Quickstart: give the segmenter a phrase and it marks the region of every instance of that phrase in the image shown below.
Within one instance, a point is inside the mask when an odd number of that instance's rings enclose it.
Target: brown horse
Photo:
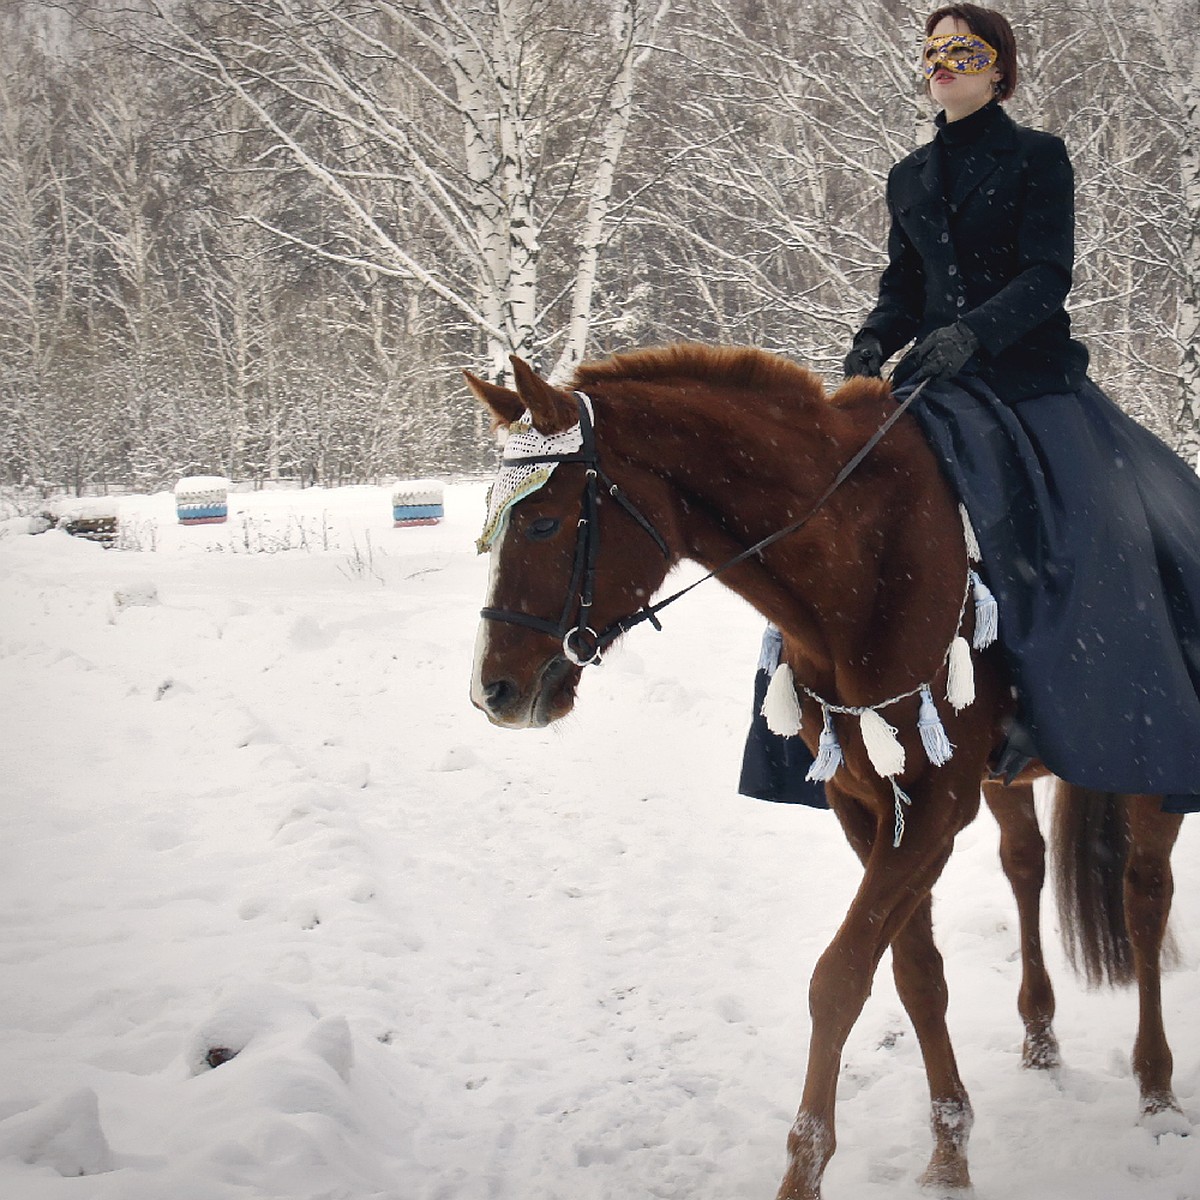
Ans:
[[[944,696],[952,642],[972,630],[973,612],[963,597],[969,559],[957,505],[914,421],[904,417],[797,531],[721,570],[721,578],[783,632],[783,659],[795,678],[802,736],[815,753],[826,702],[843,758],[826,787],[828,800],[866,869],[841,927],[815,967],[810,984],[811,1039],[801,1105],[788,1140],[788,1163],[779,1198],[814,1200],[835,1145],[834,1100],[843,1046],[866,1000],[880,957],[891,946],[897,991],[915,1027],[929,1080],[934,1148],[923,1182],[944,1191],[970,1186],[966,1153],[972,1115],[946,1027],[946,982],[932,930],[930,892],[950,855],[956,834],[977,814],[982,786],[1002,829],[1001,858],[1018,900],[1024,972],[1018,1006],[1026,1028],[1024,1061],[1035,1068],[1057,1064],[1052,994],[1037,933],[1045,848],[1033,808],[1032,771],[1009,788],[987,777],[1012,702],[1001,655],[995,647],[975,653],[975,700],[959,709],[940,705],[953,756],[934,767],[917,734],[922,684]],[[887,383],[856,378],[828,398],[815,374],[760,351],[683,345],[622,355],[579,368],[572,392],[554,388],[515,358],[516,392],[467,376],[472,389],[511,432],[481,546],[491,548],[490,594],[478,637],[472,700],[496,724],[513,729],[544,725],[570,712],[583,668],[642,619],[658,621],[650,600],[676,562],[689,558],[712,571],[809,512],[839,471],[896,408]],[[1133,1057],[1145,1113],[1178,1116],[1159,996],[1160,957],[1171,896],[1170,852],[1180,824],[1151,797],[1098,797],[1067,788],[1056,828],[1069,869],[1062,899],[1087,973],[1139,981],[1142,1014]],[[904,763],[885,779],[858,715],[884,702]],[[1110,862],[1106,885],[1097,882],[1096,862]]]

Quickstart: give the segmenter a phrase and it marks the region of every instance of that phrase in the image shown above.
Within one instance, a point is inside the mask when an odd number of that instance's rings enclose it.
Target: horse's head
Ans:
[[[510,728],[542,727],[570,713],[581,672],[621,631],[620,621],[638,612],[663,580],[672,558],[651,517],[642,516],[653,485],[640,478],[631,483],[629,465],[600,451],[590,401],[580,394],[563,391],[544,382],[521,360],[513,357],[516,391],[490,384],[467,373],[468,384],[507,433],[501,467],[489,493],[487,519],[478,549],[491,555],[489,592],[477,638],[471,698],[493,723]]]

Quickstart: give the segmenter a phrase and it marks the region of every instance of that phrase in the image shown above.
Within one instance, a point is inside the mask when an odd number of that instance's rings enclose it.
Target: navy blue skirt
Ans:
[[[971,518],[982,552],[981,573],[998,600],[999,634],[1018,696],[1018,713],[998,766],[1007,775],[1035,757],[1062,779],[1096,790],[1163,795],[1167,812],[1200,812],[1200,479],[1170,448],[1126,415],[1089,380],[1075,393],[1041,396],[1006,405],[975,375],[928,386],[910,409]],[[771,735],[759,711],[769,676],[769,655],[756,674],[754,715],[744,757],[739,791],[757,798],[824,806],[823,786],[803,780],[811,759],[801,740]]]

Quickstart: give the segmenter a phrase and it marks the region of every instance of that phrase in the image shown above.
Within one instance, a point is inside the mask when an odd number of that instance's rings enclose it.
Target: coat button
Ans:
[[[966,302],[964,297],[959,296],[956,302],[956,307],[960,308],[964,307]]]
[[[944,244],[949,241],[949,236],[948,232],[943,232],[940,236],[940,242]]]
[[[948,274],[953,277],[957,275],[958,271],[957,266],[951,265],[948,269]]]

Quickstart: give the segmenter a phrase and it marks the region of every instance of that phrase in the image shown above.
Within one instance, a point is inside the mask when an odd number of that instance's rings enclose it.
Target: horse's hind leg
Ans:
[[[1026,1068],[1051,1069],[1060,1065],[1059,1047],[1052,1026],[1055,1009],[1054,993],[1044,960],[1040,932],[1040,901],[1045,878],[1045,843],[1038,824],[1032,784],[1005,785],[999,781],[986,781],[983,786],[985,799],[1000,828],[1000,859],[1017,904],[1020,933],[1022,976],[1018,999],[1018,1009],[1025,1028],[1023,1063]]]
[[[1152,1118],[1160,1114],[1182,1114],[1172,1087],[1173,1060],[1163,1024],[1161,997],[1161,962],[1173,892],[1173,879],[1170,858],[1183,818],[1162,812],[1160,796],[1126,796],[1125,803],[1130,837],[1130,846],[1124,874],[1125,912],[1139,994],[1139,1025],[1132,1058],[1133,1068],[1140,1086],[1143,1116]]]

